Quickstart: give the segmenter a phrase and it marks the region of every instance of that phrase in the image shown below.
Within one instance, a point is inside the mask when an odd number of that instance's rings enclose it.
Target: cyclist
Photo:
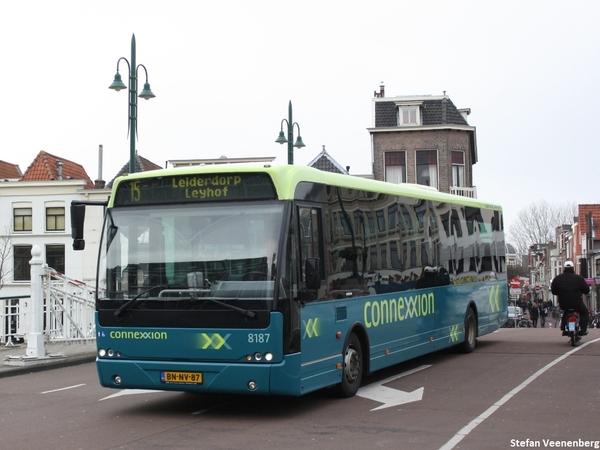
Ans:
[[[589,295],[590,289],[583,277],[574,272],[574,263],[569,260],[564,263],[564,272],[553,279],[551,285],[551,292],[558,297],[558,303],[563,312],[563,317],[561,321],[561,329],[564,335],[568,334],[565,329],[567,314],[564,314],[569,308],[578,311],[580,316],[580,335],[586,335],[589,318],[588,310],[583,301],[582,294]]]

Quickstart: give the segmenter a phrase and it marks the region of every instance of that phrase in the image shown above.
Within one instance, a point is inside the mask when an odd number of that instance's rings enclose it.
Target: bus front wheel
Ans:
[[[337,393],[342,397],[350,397],[354,396],[360,387],[363,374],[363,355],[361,343],[356,334],[352,333],[345,345],[343,353],[342,381],[337,386]]]

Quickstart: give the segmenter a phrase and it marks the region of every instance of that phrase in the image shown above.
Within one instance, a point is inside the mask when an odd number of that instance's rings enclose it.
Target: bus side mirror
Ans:
[[[320,258],[307,258],[305,261],[306,288],[310,290],[318,290],[321,285],[321,277]]]
[[[84,250],[85,246],[84,234],[84,230],[85,210],[86,206],[82,204],[74,204],[72,203],[70,208],[71,218],[71,230],[73,242],[73,250],[79,251],[80,250]]]

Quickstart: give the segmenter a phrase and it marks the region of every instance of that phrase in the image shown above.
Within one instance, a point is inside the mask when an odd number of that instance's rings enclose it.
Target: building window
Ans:
[[[415,126],[420,125],[420,113],[418,105],[408,105],[404,106],[398,106],[398,126]]]
[[[46,245],[46,264],[50,267],[61,273],[65,273],[65,245]]]
[[[398,184],[406,182],[406,165],[405,152],[401,151],[395,152],[385,152],[385,181],[393,183]]]
[[[14,274],[13,279],[16,281],[29,281],[31,277],[30,266],[29,262],[32,258],[31,254],[32,246],[30,245],[20,245],[18,246],[14,246],[13,250],[14,264]]]
[[[391,264],[392,268],[398,269],[402,269],[401,258],[398,250],[398,243],[394,241],[390,243],[390,252]]]
[[[371,234],[374,234],[375,232],[375,226],[374,222],[373,213],[370,211],[366,211],[367,221],[369,230]]]
[[[462,151],[452,151],[452,186],[457,187],[465,187],[465,175],[464,152]]]
[[[393,231],[396,227],[396,220],[398,207],[397,204],[393,204],[395,205],[391,205],[388,209],[388,229]]]
[[[32,207],[15,207],[13,210],[13,214],[14,232],[32,232]]]
[[[378,227],[378,231],[383,233],[386,229],[384,211],[382,210],[377,210],[376,213]]]
[[[437,150],[422,150],[416,152],[416,158],[417,184],[419,184],[438,188],[437,163]]]
[[[65,231],[65,207],[46,207],[46,231]]]

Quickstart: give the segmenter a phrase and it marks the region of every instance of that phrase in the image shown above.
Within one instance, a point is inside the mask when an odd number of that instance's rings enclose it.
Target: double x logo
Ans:
[[[308,338],[318,337],[319,335],[318,324],[318,318],[311,318],[307,320],[308,321],[303,320],[304,328],[304,332],[303,339]]]
[[[203,350],[209,349],[220,350],[221,348],[225,348],[231,350],[231,347],[227,344],[227,340],[232,334],[228,334],[224,337],[217,333],[211,334],[202,333],[199,338],[200,338],[200,348]]]
[[[489,295],[490,312],[496,312],[500,311],[501,307],[500,300],[500,285],[496,285],[491,287]]]
[[[454,325],[450,327],[450,342],[455,342],[459,340],[459,325]]]

